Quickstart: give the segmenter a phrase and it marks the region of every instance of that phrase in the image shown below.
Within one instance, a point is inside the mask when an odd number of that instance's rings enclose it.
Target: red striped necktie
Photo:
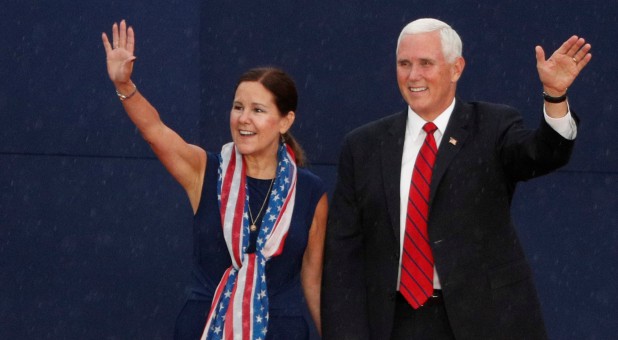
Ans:
[[[437,147],[433,134],[437,128],[433,122],[427,122],[422,129],[427,133],[426,137],[415,161],[409,193],[402,261],[400,292],[414,309],[422,306],[433,293],[433,283],[434,263],[427,232],[427,222],[429,207],[429,200],[431,176],[437,152]]]

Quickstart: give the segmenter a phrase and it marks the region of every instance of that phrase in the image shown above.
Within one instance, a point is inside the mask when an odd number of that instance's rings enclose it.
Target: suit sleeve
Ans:
[[[575,141],[566,139],[548,125],[545,119],[541,119],[540,126],[535,130],[524,129],[522,117],[512,108],[504,117],[499,128],[502,132],[498,141],[500,156],[505,170],[514,181],[526,180],[549,173],[567,164],[570,158]]]
[[[338,169],[337,182],[329,211],[328,226],[326,235],[321,307],[322,317],[322,330],[324,339],[369,339],[369,333],[366,300],[366,291],[364,273],[363,239],[361,221],[355,190],[355,169],[354,158],[351,145],[348,137],[344,143],[340,157]]]

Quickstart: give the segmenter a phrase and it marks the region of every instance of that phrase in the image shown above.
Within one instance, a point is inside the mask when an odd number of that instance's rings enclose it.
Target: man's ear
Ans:
[[[458,56],[452,66],[451,73],[452,71],[451,77],[451,81],[453,82],[457,82],[461,76],[465,67],[465,62],[464,58],[460,56],[459,58]]]

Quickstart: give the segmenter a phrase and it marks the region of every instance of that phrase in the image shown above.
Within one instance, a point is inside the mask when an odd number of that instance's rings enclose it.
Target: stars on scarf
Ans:
[[[293,186],[296,181],[296,168],[293,160],[285,147],[281,147],[278,156],[279,160],[275,182],[270,193],[270,198],[265,208],[265,217],[262,221],[262,227],[255,240],[256,244],[256,257],[251,257],[246,252],[249,241],[248,222],[251,218],[247,209],[249,200],[247,182],[244,183],[245,189],[244,195],[229,197],[221,214],[227,213],[234,214],[233,229],[226,230],[227,235],[233,235],[238,242],[235,251],[242,257],[238,268],[230,267],[227,282],[219,283],[225,285],[219,294],[217,303],[209,323],[207,338],[220,339],[228,334],[225,319],[244,329],[252,329],[251,339],[265,340],[268,329],[267,327],[269,320],[266,266],[270,252],[278,250],[277,245],[281,236],[285,236],[292,213],[292,209],[284,213],[283,206],[287,203],[287,199],[293,194]],[[241,307],[241,299],[232,299],[235,288],[241,285],[246,289],[251,289],[251,306],[249,310]],[[223,183],[227,178],[229,172],[221,172],[231,162],[226,158],[221,163],[217,196],[221,205],[221,199],[229,193],[230,188],[226,186],[224,192]],[[241,269],[248,259],[255,259],[254,273],[255,281],[246,282],[249,273]],[[230,329],[231,340],[248,334],[243,330],[238,334]],[[237,204],[242,205],[244,200],[244,211],[237,211]],[[239,166],[234,172],[235,177],[240,171]],[[280,217],[285,224],[280,224]],[[276,237],[271,237],[274,232]]]

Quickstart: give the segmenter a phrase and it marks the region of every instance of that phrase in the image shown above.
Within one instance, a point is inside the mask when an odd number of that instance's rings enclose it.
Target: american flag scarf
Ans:
[[[204,330],[201,339],[226,339],[260,340],[265,338],[268,328],[269,313],[265,269],[266,262],[272,257],[281,254],[290,225],[295,201],[297,170],[293,151],[285,143],[280,146],[278,152],[278,168],[266,211],[263,217],[256,244],[256,252],[249,254],[245,253],[249,240],[248,201],[245,167],[242,156],[231,142],[222,147],[220,161],[218,187],[218,197],[224,235],[232,264],[225,272],[216,290]]]

